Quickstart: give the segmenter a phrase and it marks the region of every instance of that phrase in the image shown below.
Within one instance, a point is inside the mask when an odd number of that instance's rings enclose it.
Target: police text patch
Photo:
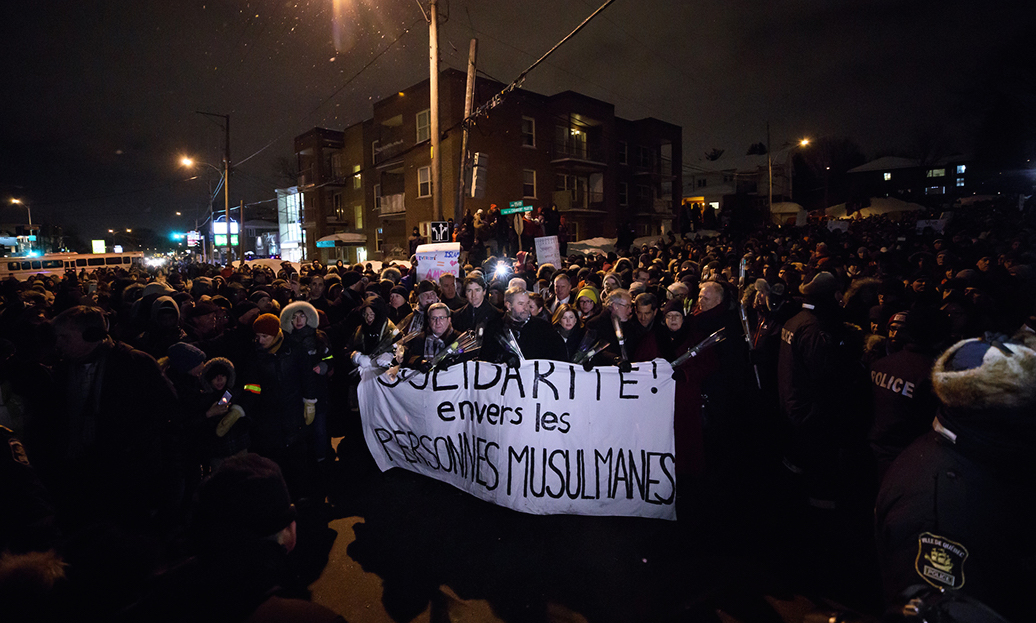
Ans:
[[[915,570],[928,583],[938,588],[949,588],[958,589],[962,587],[965,581],[963,565],[968,556],[968,551],[963,545],[931,533],[925,532],[918,537],[918,552],[915,564]]]

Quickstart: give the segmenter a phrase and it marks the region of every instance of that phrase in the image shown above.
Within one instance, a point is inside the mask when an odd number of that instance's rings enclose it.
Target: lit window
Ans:
[[[926,188],[926,194],[931,195],[939,195],[944,194],[945,191],[943,186],[932,186]]]
[[[628,206],[628,183],[619,183],[619,206]]]
[[[341,220],[344,218],[342,202],[342,196],[339,192],[332,195],[332,200],[333,214],[336,219]]]
[[[358,204],[353,206],[354,218],[354,225],[355,229],[363,229],[363,206],[360,204]]]
[[[361,165],[353,165],[353,189],[360,189],[362,185],[361,170]]]
[[[883,176],[884,181],[889,181],[893,178],[891,172],[885,172],[884,171]]]
[[[533,170],[523,170],[523,198],[536,198],[536,172]]]
[[[417,142],[419,143],[430,139],[430,110],[428,109],[422,111],[417,114]]]
[[[964,178],[959,176],[956,180],[956,186],[959,187],[963,187],[964,185]]]
[[[431,197],[430,167],[423,167],[418,169],[418,197]]]
[[[945,177],[945,171],[944,167],[939,169],[931,169],[927,171],[927,177],[931,178],[938,177]]]
[[[966,165],[957,165],[956,168],[956,174],[961,175],[965,174],[966,170]]]
[[[522,116],[522,145],[528,147],[535,147],[535,119]]]

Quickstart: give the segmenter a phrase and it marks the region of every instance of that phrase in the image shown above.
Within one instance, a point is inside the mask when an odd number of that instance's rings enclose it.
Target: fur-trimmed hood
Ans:
[[[305,301],[295,301],[285,306],[280,315],[280,322],[282,330],[285,334],[290,334],[295,329],[292,325],[292,317],[296,311],[302,311],[306,314],[307,322],[307,326],[316,329],[319,324],[319,315],[315,307],[311,304]]]
[[[221,357],[216,357],[208,360],[204,363],[200,377],[202,387],[205,392],[210,392],[214,391],[209,380],[209,376],[215,376],[214,372],[218,369],[222,369],[226,371],[228,379],[225,390],[229,390],[235,386],[236,378],[235,368],[232,362],[228,359]]]
[[[993,409],[1004,410],[1028,409],[1036,404],[1036,345],[1032,340],[999,342],[988,342],[984,339],[975,338],[961,341],[946,350],[935,362],[932,372],[933,389],[945,407],[956,410],[977,411]]]

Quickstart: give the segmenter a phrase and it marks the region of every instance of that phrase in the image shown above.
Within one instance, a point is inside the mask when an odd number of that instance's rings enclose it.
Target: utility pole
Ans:
[[[429,70],[430,80],[430,128],[431,150],[431,186],[434,220],[441,221],[443,217],[441,201],[441,183],[439,117],[439,89],[438,85],[439,71],[438,26],[438,0],[430,0],[429,29],[429,40],[430,62]]]
[[[238,252],[239,258],[243,265],[245,258],[245,245],[244,212],[244,203],[241,199],[239,210],[239,235]]]
[[[771,218],[773,205],[772,201],[773,195],[772,153],[770,143],[770,125],[768,120],[766,125],[767,131],[767,146],[768,182],[768,211],[767,220]]]
[[[223,157],[224,171],[223,178],[226,228],[226,242],[225,249],[227,266],[229,266],[231,261],[230,215],[229,200],[229,176],[231,169],[230,151],[229,140],[230,136],[229,119],[229,114],[220,114],[196,111],[199,114],[212,117],[218,117],[224,119],[225,142],[224,159]]]
[[[463,126],[460,156],[459,179],[457,195],[454,212],[454,226],[458,228],[463,218],[466,189],[467,154],[469,135],[468,124],[464,122]],[[465,120],[471,115],[473,106],[473,92],[476,79],[477,39],[470,40],[464,116]]]

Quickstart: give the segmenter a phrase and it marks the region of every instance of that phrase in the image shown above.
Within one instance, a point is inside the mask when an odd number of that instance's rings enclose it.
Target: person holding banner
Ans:
[[[450,310],[444,303],[436,302],[429,306],[427,313],[427,319],[428,323],[424,331],[416,338],[407,342],[401,358],[397,354],[396,361],[405,367],[419,369],[426,368],[434,357],[460,337],[460,333],[452,327]],[[444,368],[456,361],[448,359],[439,366]]]
[[[417,291],[417,299],[418,307],[415,309],[400,322],[398,326],[401,331],[405,334],[421,332],[425,329],[426,311],[430,305],[439,302],[439,293],[438,286],[432,281],[426,279],[420,282]]]
[[[458,331],[464,331],[472,329],[478,326],[485,326],[500,319],[502,314],[499,310],[489,303],[486,297],[486,284],[483,276],[473,275],[464,279],[464,290],[468,303],[460,309],[453,313],[452,323]]]
[[[511,367],[518,367],[522,359],[548,359],[558,361],[568,361],[567,350],[561,337],[547,321],[531,315],[531,307],[528,291],[517,287],[512,287],[505,291],[505,306],[506,312],[502,320],[487,327],[480,359],[501,363],[506,363]],[[521,352],[516,353],[506,348],[501,342],[509,337],[508,334],[513,335]]]

